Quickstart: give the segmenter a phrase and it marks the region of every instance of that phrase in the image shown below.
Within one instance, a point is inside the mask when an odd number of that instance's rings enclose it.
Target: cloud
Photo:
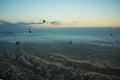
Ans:
[[[27,25],[38,24],[44,24],[41,22],[18,22],[15,24],[23,25]]]
[[[18,22],[15,24],[26,26],[35,25],[44,24],[43,22]],[[52,22],[48,22],[44,23],[46,24],[59,25],[61,25],[61,22],[59,21],[53,21]]]
[[[41,22],[19,22],[13,23],[5,21],[2,21],[1,19],[0,24],[0,29],[2,25],[2,28],[4,28],[4,30],[10,31],[18,31],[18,29],[25,28],[23,29],[30,27],[45,27],[46,28],[50,27],[54,27],[58,26],[56,27],[61,27],[61,24],[64,24],[60,21],[56,21],[46,22],[45,23]],[[43,26],[43,24],[44,24],[44,25]],[[2,30],[2,29],[1,28],[1,30]],[[16,29],[17,30],[15,30],[15,29]]]
[[[50,24],[57,25],[61,25],[61,22],[59,21],[53,21],[49,23],[52,23]]]
[[[70,23],[78,23],[78,21],[73,21]]]

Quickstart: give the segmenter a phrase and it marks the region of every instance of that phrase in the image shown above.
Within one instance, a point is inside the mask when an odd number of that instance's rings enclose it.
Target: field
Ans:
[[[44,43],[28,42],[21,42],[18,46],[13,43],[2,41],[0,43],[0,77],[1,79],[10,80],[54,80],[99,80],[120,80],[120,62],[119,64],[120,56],[120,51],[118,47],[106,46],[100,46],[91,44],[87,44],[74,42],[72,44],[68,44],[70,43],[66,41],[52,42],[53,43],[48,42]]]

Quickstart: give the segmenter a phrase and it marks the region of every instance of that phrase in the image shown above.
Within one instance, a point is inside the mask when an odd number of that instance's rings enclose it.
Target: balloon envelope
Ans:
[[[19,41],[16,41],[16,46],[17,46],[21,43]]]
[[[30,30],[30,28],[27,29]]]
[[[47,21],[43,20],[43,24],[44,23]]]
[[[70,46],[72,43],[71,39],[69,42]]]
[[[111,32],[110,36],[114,35],[112,34]]]
[[[28,32],[31,33],[31,31]]]

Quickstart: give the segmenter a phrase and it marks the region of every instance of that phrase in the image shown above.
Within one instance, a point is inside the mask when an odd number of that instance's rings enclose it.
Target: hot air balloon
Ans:
[[[16,41],[15,45],[16,44],[17,47],[20,43],[19,41]]]
[[[113,36],[112,32],[110,35],[111,36]]]
[[[120,41],[116,40],[116,44],[117,43]]]
[[[47,22],[45,21],[47,20],[43,20],[43,23]]]
[[[27,29],[30,30],[30,28]]]
[[[31,33],[31,30],[29,30],[29,33]]]
[[[72,43],[71,39],[69,42],[69,45],[73,44]]]
[[[32,32],[30,28],[28,28],[29,33],[31,33]]]

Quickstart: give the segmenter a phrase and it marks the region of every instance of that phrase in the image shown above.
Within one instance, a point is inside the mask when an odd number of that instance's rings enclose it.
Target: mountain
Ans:
[[[2,21],[1,19],[0,24],[0,33],[7,33],[5,34],[10,33],[23,32],[24,31],[28,28],[27,27],[20,25],[18,25],[18,24],[5,21]]]

